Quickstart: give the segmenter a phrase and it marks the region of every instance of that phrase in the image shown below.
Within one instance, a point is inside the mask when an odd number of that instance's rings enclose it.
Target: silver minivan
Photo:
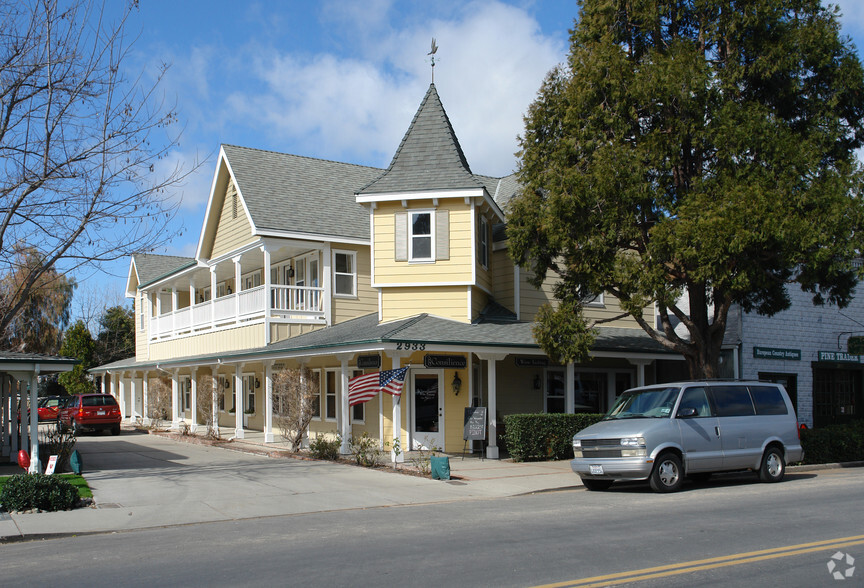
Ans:
[[[659,492],[671,492],[679,489],[685,476],[697,480],[705,480],[714,472],[749,470],[757,471],[761,480],[769,483],[783,480],[787,463],[800,461],[803,455],[797,420],[791,401],[782,385],[767,382],[717,381],[693,381],[653,385],[625,391],[601,421],[577,433],[573,439],[574,458],[570,465],[588,490],[606,490],[616,480],[649,480],[652,489]]]

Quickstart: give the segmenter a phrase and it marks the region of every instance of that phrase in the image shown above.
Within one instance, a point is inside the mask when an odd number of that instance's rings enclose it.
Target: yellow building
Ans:
[[[148,419],[148,390],[156,380],[170,381],[172,425],[200,426],[197,387],[202,376],[214,376],[228,398],[218,406],[218,420],[242,438],[249,429],[263,431],[266,441],[274,441],[272,385],[273,371],[302,365],[311,369],[320,392],[310,434],[341,434],[345,451],[348,437],[367,433],[390,447],[397,436],[402,449],[436,446],[447,451],[462,451],[465,408],[487,407],[487,456],[498,457],[497,435],[502,415],[513,413],[603,411],[626,388],[652,380],[681,359],[656,345],[631,319],[612,320],[600,328],[590,363],[556,365],[543,354],[532,337],[532,321],[540,305],[552,301],[551,288],[535,289],[507,255],[506,208],[518,188],[515,176],[496,178],[472,173],[433,83],[428,90],[387,170],[225,145],[221,148],[195,258],[135,254],[130,267],[126,294],[136,302],[136,357],[93,369],[120,400],[126,419]],[[364,404],[348,407],[347,382],[354,375],[408,367],[402,396],[379,395]],[[614,318],[621,314],[614,298],[600,295],[589,307],[596,318]]]

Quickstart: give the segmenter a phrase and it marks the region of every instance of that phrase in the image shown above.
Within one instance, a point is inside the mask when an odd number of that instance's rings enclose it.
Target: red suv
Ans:
[[[116,400],[113,396],[106,394],[81,394],[72,396],[58,414],[59,425],[63,430],[71,428],[77,436],[83,429],[102,430],[110,430],[112,435],[119,435],[120,431],[121,412]]]

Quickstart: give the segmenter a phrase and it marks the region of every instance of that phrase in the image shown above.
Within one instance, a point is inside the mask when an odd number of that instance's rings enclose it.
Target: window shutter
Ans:
[[[436,260],[449,260],[450,256],[449,239],[449,210],[436,210]]]
[[[408,227],[408,213],[395,213],[395,261],[408,261],[408,243],[407,239]]]

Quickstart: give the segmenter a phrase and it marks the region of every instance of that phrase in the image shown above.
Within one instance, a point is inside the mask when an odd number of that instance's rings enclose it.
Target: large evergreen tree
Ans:
[[[508,230],[512,256],[541,283],[550,271],[559,279],[555,294],[560,304],[541,313],[537,339],[551,355],[566,361],[584,358],[593,338],[582,312],[582,303],[597,292],[611,292],[652,338],[685,356],[693,377],[716,377],[728,311],[734,305],[769,316],[790,306],[787,284],[794,283],[813,295],[813,303],[847,305],[860,274],[853,263],[862,246],[862,173],[854,152],[864,141],[864,72],[850,40],[840,37],[837,12],[813,0],[642,0],[583,0],[572,34],[569,61],[549,74],[527,116],[518,174],[525,189],[513,202]],[[659,329],[649,311],[656,304],[660,319]],[[687,334],[675,332],[680,321]]]

